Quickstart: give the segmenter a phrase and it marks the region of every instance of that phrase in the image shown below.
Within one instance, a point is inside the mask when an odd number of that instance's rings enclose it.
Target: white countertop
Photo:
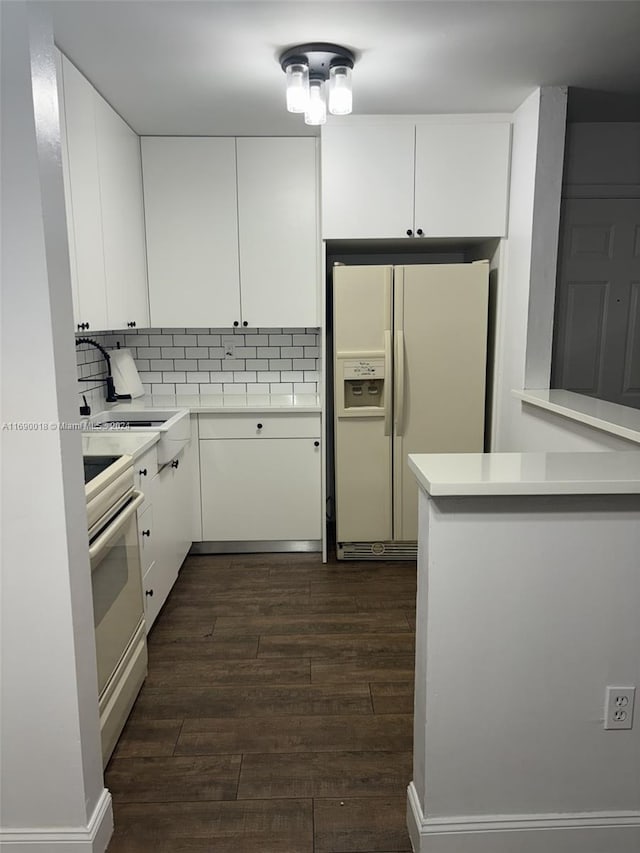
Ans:
[[[233,413],[255,413],[272,411],[287,412],[321,412],[321,403],[319,394],[287,395],[217,394],[219,395],[149,396],[139,397],[130,401],[118,403],[107,408],[121,410],[141,410],[159,408],[187,408],[193,413],[214,413],[218,412]]]
[[[160,440],[160,432],[146,432],[122,430],[107,430],[97,429],[82,433],[82,442],[83,454],[94,455],[116,455],[129,454],[134,460]]]
[[[640,451],[505,453],[483,454],[472,453],[458,454],[409,454],[409,465],[422,489],[434,496],[617,494],[640,494]]]
[[[640,410],[560,389],[543,389],[541,390],[531,390],[513,391],[513,394],[524,402],[588,425],[629,440],[640,443]]]

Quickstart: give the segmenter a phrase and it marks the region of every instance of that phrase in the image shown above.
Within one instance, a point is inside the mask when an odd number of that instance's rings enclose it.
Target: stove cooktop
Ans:
[[[112,464],[118,460],[121,456],[113,455],[83,455],[84,471],[84,481],[85,485],[108,468]]]

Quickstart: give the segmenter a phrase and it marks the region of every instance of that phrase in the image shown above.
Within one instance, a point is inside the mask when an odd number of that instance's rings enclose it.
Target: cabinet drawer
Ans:
[[[275,413],[257,414],[245,414],[199,415],[199,439],[207,439],[280,438],[320,437],[321,421],[320,414],[305,414]]]

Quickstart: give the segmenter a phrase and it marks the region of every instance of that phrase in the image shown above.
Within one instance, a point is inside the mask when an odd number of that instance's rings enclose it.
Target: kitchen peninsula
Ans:
[[[638,688],[637,650],[640,645],[640,452],[590,453],[419,454],[408,457],[420,488],[413,782],[408,791],[408,821],[415,853],[505,853],[516,848],[523,853],[545,850],[619,853],[640,847],[640,776],[640,725],[633,718],[633,691],[625,728],[612,726],[606,708],[607,688]]]

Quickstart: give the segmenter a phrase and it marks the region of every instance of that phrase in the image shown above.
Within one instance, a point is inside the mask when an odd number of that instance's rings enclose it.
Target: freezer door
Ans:
[[[337,266],[333,270],[334,328],[334,405],[335,485],[337,536],[338,542],[389,541],[392,534],[392,487],[391,390],[392,372],[390,353],[392,294],[392,268],[388,266]]]
[[[406,460],[409,453],[483,452],[484,445],[486,354],[488,303],[488,261],[469,264],[412,265],[394,268],[395,386],[393,463],[394,467],[394,540],[417,540],[417,485]]]

